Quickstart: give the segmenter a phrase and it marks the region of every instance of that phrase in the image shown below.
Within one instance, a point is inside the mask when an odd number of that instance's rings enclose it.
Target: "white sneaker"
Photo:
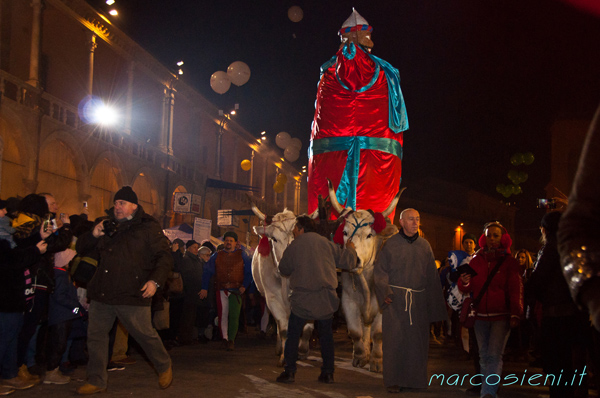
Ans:
[[[47,371],[43,382],[45,384],[56,384],[61,385],[69,383],[72,379],[68,376],[63,375],[60,371],[58,367],[51,371]]]

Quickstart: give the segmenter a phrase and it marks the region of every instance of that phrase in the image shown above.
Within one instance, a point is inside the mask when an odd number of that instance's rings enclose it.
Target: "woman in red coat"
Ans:
[[[458,285],[461,291],[473,294],[473,299],[477,298],[490,274],[497,264],[501,264],[484,294],[477,307],[477,315],[474,327],[479,350],[482,382],[481,396],[485,398],[494,398],[500,384],[503,363],[502,358],[503,352],[510,333],[510,328],[518,326],[523,313],[523,289],[522,280],[519,273],[519,264],[510,254],[511,239],[505,228],[499,222],[492,222],[484,225],[484,233],[479,240],[480,249],[473,258],[469,264],[477,274],[472,277],[466,273],[461,275]]]

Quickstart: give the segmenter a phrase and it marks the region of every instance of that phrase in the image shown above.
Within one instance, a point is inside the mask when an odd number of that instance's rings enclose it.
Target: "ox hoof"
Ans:
[[[380,361],[371,361],[369,370],[372,372],[378,373],[382,373],[383,368],[381,359]]]
[[[353,367],[358,367],[362,368],[366,366],[369,362],[369,359],[367,358],[354,358],[352,363]]]

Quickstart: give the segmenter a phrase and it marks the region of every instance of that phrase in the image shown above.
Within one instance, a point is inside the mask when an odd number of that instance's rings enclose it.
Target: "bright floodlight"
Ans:
[[[113,16],[117,16],[118,15],[118,11],[115,9],[113,9],[109,11],[109,14]]]
[[[106,4],[109,5],[113,5],[115,2],[115,0],[106,0]]]
[[[179,67],[183,65],[185,63],[183,61],[179,61],[178,63],[177,61],[177,66],[179,66]]]
[[[261,136],[264,136],[266,133],[266,131],[262,131],[261,134]]]
[[[178,72],[179,75],[183,75],[183,70],[181,69],[179,69]]]
[[[261,140],[265,141],[263,140],[266,140],[266,137],[264,136],[262,136],[261,139]]]
[[[100,104],[95,110],[93,114],[93,119],[92,117],[93,122],[107,126],[113,125],[117,123],[118,119],[118,114],[115,109],[111,107],[104,104]]]
[[[236,113],[235,109],[234,111],[233,109],[230,113],[231,115],[235,115]]]

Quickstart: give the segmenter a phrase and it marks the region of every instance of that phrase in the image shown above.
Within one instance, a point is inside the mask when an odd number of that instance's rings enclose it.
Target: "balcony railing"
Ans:
[[[150,146],[146,143],[131,136],[114,131],[99,130],[92,125],[87,124],[80,119],[77,107],[72,105],[34,87],[4,71],[0,70],[0,92],[3,101],[6,99],[11,100],[18,104],[33,110],[37,108],[46,116],[66,126],[86,132],[96,139],[124,151],[127,155],[137,157],[150,164],[173,172],[189,180],[199,181],[200,173],[196,168],[186,165],[175,157],[167,155],[157,148]]]

